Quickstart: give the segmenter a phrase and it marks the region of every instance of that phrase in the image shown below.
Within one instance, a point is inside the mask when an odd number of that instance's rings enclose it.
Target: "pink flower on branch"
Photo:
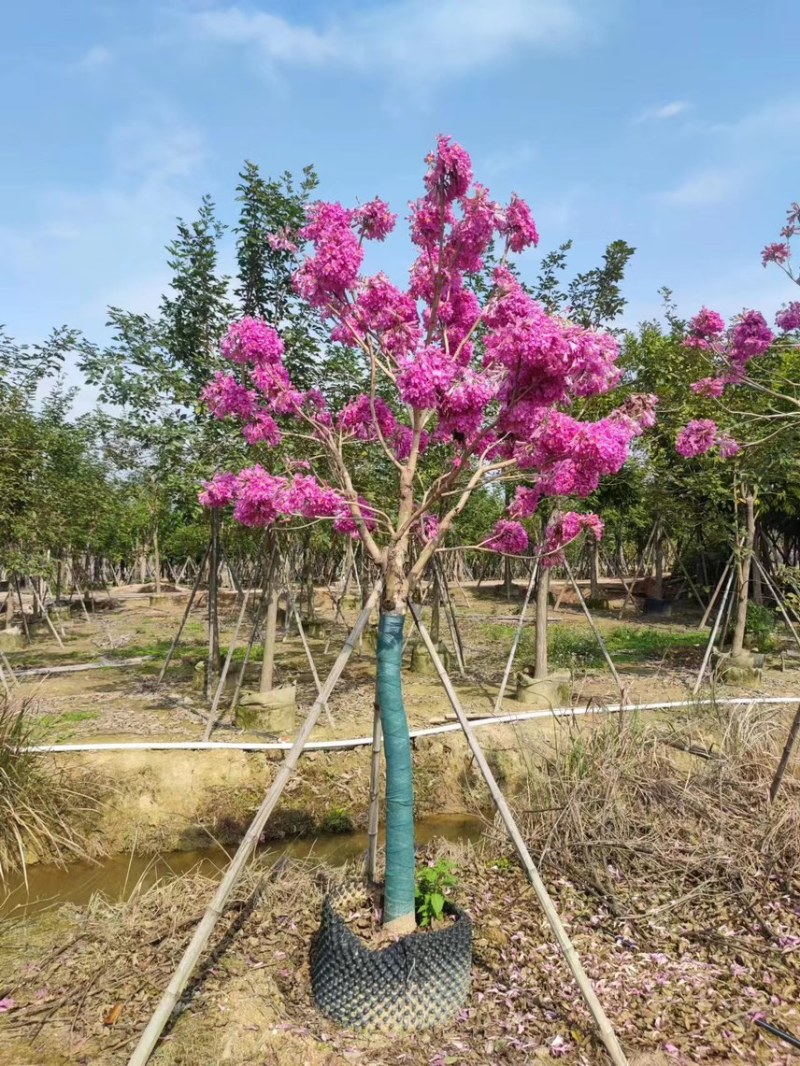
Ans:
[[[500,553],[514,555],[520,555],[527,549],[529,542],[529,537],[527,532],[519,522],[502,519],[495,524],[493,535],[484,543],[490,550]]]
[[[604,531],[604,525],[601,519],[593,513],[581,514],[574,512],[567,512],[556,516],[546,529],[541,562],[543,567],[550,568],[563,564],[565,558],[563,549],[580,535],[585,530],[590,531],[598,541],[602,538]]]
[[[784,242],[776,242],[767,245],[761,253],[762,265],[766,267],[770,263],[775,263],[778,265],[783,265],[788,261],[791,255],[791,249],[788,243]]]
[[[689,422],[679,434],[676,443],[676,451],[685,458],[693,458],[707,453],[715,446],[718,430],[717,424],[712,419],[697,419]]]
[[[204,488],[199,495],[198,499],[202,506],[209,509],[220,509],[230,505],[235,497],[237,486],[237,476],[231,473],[218,473],[209,481],[204,482]]]
[[[776,324],[784,333],[800,330],[800,301],[793,301],[777,313],[775,319]]]
[[[205,397],[217,417],[240,417],[247,441],[274,447],[290,424],[314,447],[313,471],[287,478],[253,465],[224,487],[237,520],[251,527],[327,518],[341,534],[362,537],[373,561],[382,565],[393,545],[426,528],[424,517],[436,508],[448,531],[474,489],[509,468],[529,472],[533,487],[519,489],[507,515],[497,525],[486,546],[516,554],[528,550],[528,535],[519,520],[531,516],[544,496],[591,494],[603,476],[617,472],[628,459],[633,441],[656,421],[654,397],[630,396],[618,410],[595,422],[585,422],[567,413],[576,400],[608,393],[620,382],[616,339],[550,315],[527,294],[506,264],[496,268],[490,293],[478,296],[467,275],[482,269],[493,240],[514,254],[539,241],[531,209],[516,194],[505,208],[496,203],[486,188],[473,182],[470,156],[449,138],[441,137],[428,161],[424,195],[410,206],[411,238],[420,250],[405,291],[382,274],[362,277],[363,241],[385,239],[396,218],[379,198],[350,211],[340,204],[314,203],[298,236],[309,249],[295,276],[295,290],[329,320],[332,339],[360,351],[375,391],[353,394],[337,413],[330,412],[320,390],[298,391],[286,367],[282,342],[269,324],[246,318],[232,327],[222,346],[224,355],[244,369],[242,375],[215,378]],[[389,545],[379,545],[371,533],[379,528],[374,507],[357,495],[363,450],[350,447],[354,441],[383,446],[400,472],[403,487],[381,531]],[[431,444],[437,445],[437,467],[420,472],[417,458]],[[434,546],[427,540],[408,569],[421,572]],[[708,312],[697,328],[708,335],[725,327]],[[742,338],[742,350],[753,347],[750,333]],[[590,518],[582,518],[577,529],[592,528]]]

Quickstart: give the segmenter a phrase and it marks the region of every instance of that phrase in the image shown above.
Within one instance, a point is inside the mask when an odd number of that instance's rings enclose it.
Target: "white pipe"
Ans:
[[[693,706],[734,705],[771,705],[798,704],[800,696],[783,697],[733,698],[651,703],[647,704],[573,708],[568,707],[517,713],[470,720],[472,728],[501,725],[546,718],[556,718],[638,711],[669,709]],[[123,751],[213,751],[218,750],[257,751],[289,751],[293,746],[292,741],[267,742],[220,742],[186,741],[174,742],[158,741],[153,742],[120,742],[29,746],[19,750],[34,753],[65,753]],[[304,751],[344,750],[373,745],[373,736],[355,738],[307,742]],[[411,739],[462,731],[458,723],[410,731]]]

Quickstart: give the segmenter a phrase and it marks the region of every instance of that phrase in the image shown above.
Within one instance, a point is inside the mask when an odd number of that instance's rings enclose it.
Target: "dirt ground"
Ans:
[[[476,922],[474,984],[469,1006],[447,1030],[399,1039],[339,1032],[313,1011],[306,951],[319,920],[322,885],[308,867],[270,891],[245,883],[155,1060],[156,1066],[204,1066],[218,1063],[335,1066],[356,1062],[371,1066],[456,1066],[494,1062],[512,1065],[559,1058],[582,1065],[606,1061],[524,876],[501,838],[493,835],[479,851],[453,850],[460,867],[460,899]],[[787,1046],[754,1030],[753,1017],[765,1016],[797,1033],[799,918],[797,894],[768,898],[771,943],[762,944],[764,920],[691,894],[668,905],[659,900],[636,926],[550,868],[548,886],[634,1064],[757,1062],[789,1065]],[[1,1066],[116,1066],[126,1059],[213,889],[213,883],[193,874],[144,891],[126,905],[95,898],[87,907],[65,906],[27,920],[0,924],[0,1006]],[[195,678],[206,651],[203,606],[193,610],[181,648],[160,689],[154,682],[187,600],[180,592],[156,600],[134,588],[115,590],[87,620],[76,610],[64,624],[64,649],[40,629],[30,646],[9,653],[43,737],[50,742],[201,738],[208,706]],[[64,765],[77,758],[109,783],[113,799],[96,831],[98,847],[111,852],[164,849],[238,840],[282,754],[162,752],[59,756]],[[655,622],[630,613],[622,620],[612,606],[594,613],[603,636],[621,651],[616,661],[628,703],[689,699],[705,642],[694,610]],[[318,833],[333,814],[364,827],[369,769],[368,748],[332,754],[308,753],[269,826],[274,837]],[[466,678],[452,672],[466,711],[476,717],[491,713],[525,589],[516,586],[510,599],[493,586],[454,591],[466,656]],[[415,742],[415,784],[418,813],[487,810],[487,795],[460,735],[446,734]],[[509,793],[525,788],[526,753],[542,755],[609,719],[595,715],[573,721],[547,718],[512,727],[491,726],[479,733],[494,771]],[[591,635],[578,605],[566,603],[550,615],[554,645],[578,649],[570,661],[574,706],[616,704],[621,696],[609,672],[575,637]],[[373,716],[374,654],[368,640],[353,657],[330,702],[335,726],[322,719],[312,738],[369,736]],[[437,680],[405,671],[405,694],[412,729],[451,720],[451,709]],[[756,689],[718,688],[718,696],[796,695],[800,684],[786,633]],[[317,694],[300,641],[292,634],[277,648],[278,681],[296,681],[301,714]],[[319,675],[324,678],[347,633],[320,592],[317,607],[325,630],[310,641]],[[85,672],[24,675],[23,670],[111,661],[117,664]],[[691,708],[677,717],[694,743],[713,749],[718,737],[691,726]],[[242,733],[224,716],[215,740],[271,736]],[[237,611],[231,597],[224,610],[223,646],[229,638]],[[530,626],[522,643],[521,666],[530,654]],[[346,622],[355,622],[358,605],[345,605]],[[789,705],[775,727],[781,731],[794,709]],[[502,711],[518,711],[522,705],[507,697]],[[670,724],[671,711],[647,717]],[[688,767],[696,756],[673,752]]]

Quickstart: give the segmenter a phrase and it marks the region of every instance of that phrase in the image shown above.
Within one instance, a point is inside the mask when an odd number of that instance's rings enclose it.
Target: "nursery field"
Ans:
[[[785,1044],[754,1026],[757,1017],[798,1033],[800,806],[795,769],[790,766],[779,800],[771,807],[766,796],[795,705],[701,705],[690,698],[709,635],[690,606],[655,621],[629,608],[620,620],[618,591],[609,583],[594,618],[623,683],[621,695],[574,595],[566,592],[547,618],[551,663],[571,675],[574,709],[688,700],[683,708],[530,720],[480,728],[481,740],[631,1062],[789,1062]],[[456,869],[455,897],[475,921],[474,991],[452,1026],[400,1039],[338,1031],[315,1012],[311,997],[307,959],[325,887],[363,868],[369,787],[369,747],[306,754],[262,838],[264,852],[241,883],[154,1063],[201,1063],[520,1063],[555,1057],[582,1064],[604,1060],[592,1026],[524,874],[490,810],[491,803],[460,734],[442,732],[413,743],[421,860],[451,859]],[[83,862],[70,868],[92,888],[70,895],[70,874],[30,865],[31,892],[51,894],[26,914],[24,886],[17,876],[2,922],[2,1002],[14,1005],[0,1015],[5,1064],[125,1063],[224,866],[226,849],[238,841],[284,753],[279,752],[141,750],[66,753],[52,756],[62,771],[90,776],[95,792],[86,818]],[[63,649],[47,631],[34,632],[30,646],[7,652],[37,744],[199,741],[209,709],[198,674],[207,652],[203,601],[195,606],[162,685],[156,680],[187,601],[186,591],[152,593],[131,585],[97,598],[95,612],[73,611],[63,624]],[[526,588],[470,583],[453,593],[466,666],[450,670],[465,710],[474,720],[491,716]],[[311,741],[371,737],[374,697],[374,649],[367,635],[329,701],[333,725],[322,719]],[[789,634],[777,629],[761,681],[754,687],[716,686],[715,697],[792,696],[800,691],[800,669]],[[328,591],[316,590],[316,622],[308,641],[319,677],[324,678],[359,607],[346,601],[338,618]],[[408,647],[403,671],[411,732],[452,722],[451,708],[437,678],[412,672]],[[276,680],[297,685],[298,723],[317,692],[298,633],[284,634],[279,621]],[[269,743],[287,736],[241,729],[224,713],[212,741]],[[526,625],[501,715],[527,710],[514,699],[513,675],[532,655],[532,630]],[[221,606],[223,655],[240,611],[232,593]],[[98,863],[98,878],[87,877],[89,855]],[[159,866],[145,857],[168,853]]]

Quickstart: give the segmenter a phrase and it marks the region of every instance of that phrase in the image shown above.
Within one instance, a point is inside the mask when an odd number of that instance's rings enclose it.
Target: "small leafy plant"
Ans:
[[[454,863],[447,859],[440,859],[434,865],[423,867],[417,872],[415,906],[419,923],[422,927],[428,927],[436,920],[442,920],[448,891],[458,884]]]

